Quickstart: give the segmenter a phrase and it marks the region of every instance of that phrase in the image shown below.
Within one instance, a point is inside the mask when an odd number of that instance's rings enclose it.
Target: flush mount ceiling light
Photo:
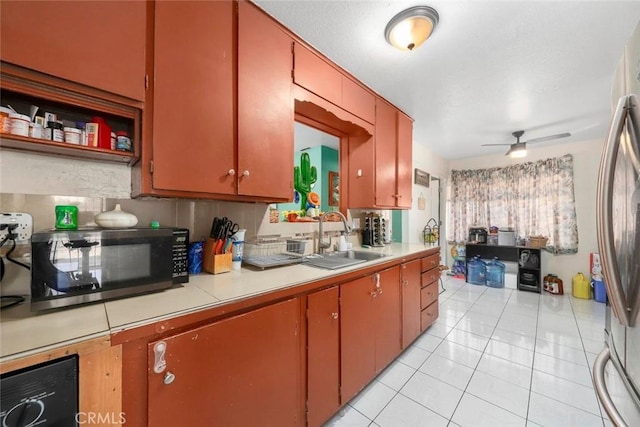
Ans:
[[[388,43],[401,50],[407,51],[411,51],[419,46],[430,37],[438,22],[439,16],[436,10],[427,6],[417,6],[405,10],[397,14],[390,20],[385,29],[385,37]]]
[[[516,143],[511,145],[509,150],[508,151],[508,152],[504,154],[507,155],[512,158],[522,158],[526,156],[527,154],[526,143],[522,143],[518,142]]]

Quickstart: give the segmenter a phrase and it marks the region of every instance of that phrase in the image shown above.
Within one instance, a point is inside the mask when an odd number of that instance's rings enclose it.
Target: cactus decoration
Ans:
[[[311,191],[317,179],[317,170],[315,166],[311,166],[309,153],[303,152],[300,157],[300,166],[294,166],[294,188],[300,195],[301,202],[300,208],[302,211],[306,211],[307,197]]]

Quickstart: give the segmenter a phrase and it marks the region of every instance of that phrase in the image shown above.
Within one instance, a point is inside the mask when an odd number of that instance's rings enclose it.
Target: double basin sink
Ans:
[[[334,252],[322,254],[314,254],[306,257],[305,264],[316,267],[333,270],[350,266],[386,257],[388,255],[382,253],[351,250],[348,251]]]

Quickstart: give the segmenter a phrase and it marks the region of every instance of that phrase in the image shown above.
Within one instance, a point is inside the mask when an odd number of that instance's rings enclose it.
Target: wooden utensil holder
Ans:
[[[232,253],[218,254],[214,253],[216,239],[207,238],[205,245],[203,256],[203,268],[207,273],[218,274],[231,271],[232,263]]]

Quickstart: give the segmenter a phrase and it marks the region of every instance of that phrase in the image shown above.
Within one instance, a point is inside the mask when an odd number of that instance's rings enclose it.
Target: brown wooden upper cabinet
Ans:
[[[369,91],[348,77],[340,70],[320,56],[300,43],[294,43],[294,83],[310,91],[356,116],[373,124],[375,120],[375,96]]]
[[[238,195],[257,196],[280,200],[290,200],[293,194],[294,108],[292,89],[291,71],[293,67],[291,53],[293,40],[277,23],[251,3],[243,1],[239,2],[238,60]]]
[[[145,82],[146,2],[62,2],[40,1],[3,1],[0,17],[0,36],[2,40],[1,59],[9,63],[140,101],[144,100]]]
[[[412,120],[393,106],[382,99],[378,98],[376,106],[375,162],[376,177],[375,206],[390,208],[411,208],[412,198],[412,188],[411,184],[412,172]]]
[[[234,9],[232,1],[215,2],[156,2],[153,66],[153,107],[145,109],[145,114],[152,112],[152,136],[144,135],[143,159],[150,155],[153,163],[150,168],[152,189],[143,188],[142,193],[164,194],[162,190],[227,194],[236,194],[236,178],[227,172],[235,169],[234,128],[234,40],[233,29]]]
[[[144,138],[145,148],[141,165],[141,194],[248,200],[288,201],[293,193],[293,108],[291,73],[292,65],[291,52],[292,40],[277,23],[250,3],[242,1],[238,3],[238,36],[234,36],[235,2],[155,2],[154,69],[152,135]],[[236,73],[236,46],[238,64]]]

